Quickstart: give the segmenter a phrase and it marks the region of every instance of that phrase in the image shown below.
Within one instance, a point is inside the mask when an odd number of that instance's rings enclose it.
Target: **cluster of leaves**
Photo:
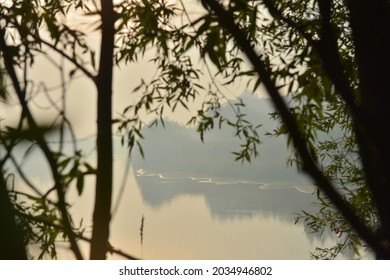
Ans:
[[[324,174],[339,187],[339,191],[357,214],[372,230],[378,228],[377,217],[363,174],[352,124],[351,118],[344,103],[338,95],[324,67],[323,57],[319,55],[326,44],[323,40],[321,16],[319,10],[318,1],[290,1],[286,3],[274,1],[264,1],[266,7],[274,19],[261,33],[264,38],[264,52],[278,61],[274,64],[269,62],[275,80],[285,87],[290,101],[290,110],[297,120],[312,155],[322,167]],[[318,248],[311,255],[317,259],[333,259],[343,252],[352,251],[354,257],[359,257],[365,245],[339,212],[332,205],[321,190],[317,190],[318,206],[318,213],[303,212],[298,216],[298,220],[302,220],[308,231],[321,234],[330,232],[336,244],[329,248]],[[350,88],[354,90],[355,98],[359,100],[357,89],[358,84],[357,71],[350,29],[348,25],[348,14],[342,1],[333,1],[331,23],[334,37],[337,43],[339,59],[341,67]],[[282,125],[273,133],[276,135],[287,134],[286,128]],[[296,156],[291,160],[300,167],[300,158]],[[277,118],[278,114],[273,115]]]
[[[8,191],[11,203],[15,212],[15,217],[19,226],[22,230],[26,247],[38,245],[40,249],[40,253],[36,254],[35,250],[30,250],[29,257],[41,259],[48,257],[53,259],[57,257],[56,244],[61,241],[68,241],[69,231],[65,229],[62,214],[59,206],[55,199],[51,199],[57,190],[54,186],[46,189],[32,181],[29,173],[23,166],[22,162],[27,159],[30,155],[35,153],[38,147],[36,139],[40,134],[48,131],[48,129],[36,131],[24,130],[19,131],[9,127],[4,130],[0,131],[0,140],[1,146],[5,152],[1,159],[2,173],[7,183]],[[61,187],[65,193],[72,187],[76,187],[79,195],[82,194],[84,186],[84,176],[96,173],[95,169],[87,162],[83,158],[80,151],[76,151],[75,155],[69,155],[59,152],[53,152],[51,155],[56,162],[56,167],[60,176]],[[84,228],[80,222],[80,226],[72,228],[73,233],[77,236],[83,236]],[[25,148],[24,156],[20,159],[14,155]],[[72,222],[72,218],[68,213],[71,204],[66,203],[66,209],[68,217]]]
[[[356,214],[370,229],[375,230],[378,228],[378,219],[374,204],[365,182],[354,138],[352,134],[350,124],[345,115],[343,119],[336,111],[327,112],[327,114],[333,112],[332,119],[337,115],[339,121],[336,125],[336,131],[333,136],[326,140],[319,141],[315,151],[321,162],[324,163],[323,169],[325,174],[334,182],[339,186],[339,190],[343,195],[344,199],[348,201]],[[312,213],[302,212],[299,216],[309,231],[322,234],[325,233],[334,239],[336,244],[328,248],[316,248],[315,252],[312,252],[312,256],[317,259],[334,259],[341,253],[350,252],[352,257],[360,257],[366,245],[362,242],[360,238],[351,228],[340,213],[336,210],[323,193],[317,189],[317,198],[318,212]]]
[[[69,13],[93,14],[89,7],[90,1],[21,1],[7,1],[0,4],[1,20],[0,24],[1,34],[3,41],[1,51],[2,58],[1,65],[1,99],[8,103],[15,99],[23,107],[17,127],[0,127],[0,163],[2,175],[16,179],[9,183],[9,196],[14,209],[18,225],[24,230],[25,246],[39,245],[40,251],[38,255],[30,251],[30,258],[57,258],[56,244],[61,241],[69,242],[70,240],[83,235],[82,225],[76,227],[69,212],[70,205],[64,200],[65,193],[74,185],[81,196],[83,189],[85,175],[94,174],[94,168],[86,162],[80,151],[77,150],[77,145],[71,124],[67,117],[65,95],[76,70],[89,73],[84,65],[91,65],[90,69],[94,69],[94,52],[87,46],[85,34],[69,26],[67,20]],[[45,85],[36,87],[39,82],[31,78],[31,70],[38,56],[44,57],[58,72],[60,85],[49,90]],[[48,165],[42,167],[52,174],[53,180],[47,187],[34,183],[29,172],[23,167],[23,161],[31,155],[42,152]],[[57,114],[50,123],[39,126],[30,112],[34,99],[39,95],[44,95]],[[73,146],[73,153],[64,150],[64,144],[67,140],[65,134],[71,134]],[[67,76],[65,64],[56,62],[58,57],[62,57],[75,67]],[[46,137],[47,132],[58,136],[58,146],[50,144]],[[61,98],[57,100],[51,96],[53,90],[61,93]],[[25,153],[21,159],[16,155],[24,149]],[[6,68],[8,76],[2,75]]]
[[[10,5],[5,4],[1,4],[0,11],[7,36],[12,39],[12,44],[8,47],[13,57],[15,65],[22,65],[28,61],[32,65],[37,54],[45,52],[44,46],[69,58],[78,66],[89,64],[95,67],[94,58],[94,51],[91,50],[85,40],[85,34],[82,32],[68,26],[66,20],[69,13],[93,14],[86,0],[74,1],[69,0],[63,1],[43,1],[36,0],[32,1],[12,1]],[[91,61],[86,61],[84,57],[88,57]],[[49,39],[45,39],[48,35]],[[89,55],[84,55],[89,52]]]
[[[132,91],[136,94],[142,93],[137,104],[126,107],[119,121],[119,131],[123,136],[122,142],[126,141],[130,150],[136,143],[143,155],[140,142],[142,138],[141,129],[143,124],[139,116],[140,111],[155,115],[155,121],[151,124],[163,123],[164,111],[175,111],[179,106],[188,110],[188,105],[196,99],[204,100],[196,115],[191,118],[187,124],[197,126],[202,141],[207,130],[227,124],[235,129],[235,135],[243,139],[241,149],[234,153],[237,160],[250,161],[253,156],[257,155],[257,145],[260,141],[256,126],[247,121],[245,115],[242,111],[244,103],[231,104],[237,118],[231,121],[219,112],[221,100],[227,101],[223,87],[233,83],[236,79],[245,75],[253,74],[252,71],[241,71],[244,62],[237,47],[232,43],[232,38],[219,25],[216,17],[208,14],[201,10],[201,15],[194,18],[182,2],[170,5],[160,0],[151,1],[136,1],[124,2],[119,6],[120,22],[117,41],[118,45],[116,56],[117,61],[132,62],[138,60],[140,54],[145,55],[146,50],[150,49],[155,50],[156,54],[150,61],[156,70],[151,80],[143,81]],[[255,22],[256,9],[244,13],[237,8],[240,18],[246,18],[250,13],[250,22]],[[197,52],[203,60],[203,65],[193,62]],[[223,82],[217,82],[216,77],[220,78]],[[247,23],[249,29],[254,27]],[[215,74],[211,68],[215,66]],[[235,3],[231,2],[232,8]]]
[[[48,198],[48,193],[45,195],[36,195],[18,190],[15,186],[15,177],[11,172],[5,176],[9,191],[9,198],[15,213],[16,221],[23,234],[25,246],[30,249],[27,251],[29,259],[41,259],[46,258],[57,259],[57,244],[62,241],[66,242],[68,238],[67,233],[64,229],[61,214],[55,202],[54,202]],[[82,223],[81,221],[79,227],[74,229],[78,236],[79,234],[81,237],[84,231]],[[34,250],[35,245],[39,247],[39,254],[35,248]]]

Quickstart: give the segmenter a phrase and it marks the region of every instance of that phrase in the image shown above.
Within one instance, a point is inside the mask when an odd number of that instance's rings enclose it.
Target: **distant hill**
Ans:
[[[159,173],[170,174],[181,174],[191,176],[200,176],[218,178],[227,178],[245,180],[253,180],[270,184],[274,186],[284,187],[311,184],[302,175],[298,174],[294,167],[287,167],[287,159],[289,155],[286,145],[286,141],[281,137],[274,137],[264,136],[265,132],[270,131],[278,125],[275,121],[270,119],[269,114],[272,110],[269,104],[269,100],[246,94],[241,97],[246,105],[242,111],[246,114],[248,119],[255,124],[262,124],[259,133],[262,142],[259,146],[259,157],[253,160],[251,164],[234,161],[233,151],[238,151],[240,147],[240,140],[235,137],[232,127],[224,126],[221,131],[217,128],[205,134],[205,143],[200,142],[200,137],[195,128],[186,127],[170,121],[165,121],[165,127],[160,126],[143,129],[143,133],[145,138],[142,143],[145,153],[144,159],[136,152],[132,160],[134,169],[143,169]],[[221,111],[225,116],[233,118],[234,114],[229,106],[224,106]]]

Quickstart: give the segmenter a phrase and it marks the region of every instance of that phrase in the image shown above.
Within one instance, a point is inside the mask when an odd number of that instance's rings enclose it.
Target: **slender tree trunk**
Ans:
[[[113,68],[114,30],[115,14],[113,8],[113,4],[111,0],[101,0],[102,35],[99,72],[96,81],[98,94],[97,117],[97,165],[96,188],[95,201],[93,217],[93,229],[91,247],[91,259],[105,259],[108,247],[109,230],[111,215],[112,185],[113,178],[112,155],[113,151],[112,142],[112,90]]]

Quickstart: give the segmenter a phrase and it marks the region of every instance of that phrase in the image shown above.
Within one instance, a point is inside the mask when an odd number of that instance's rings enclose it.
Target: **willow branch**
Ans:
[[[14,25],[17,29],[22,30],[24,31],[22,32],[28,32],[30,36],[32,36],[36,41],[36,43],[39,43],[44,45],[48,47],[63,57],[71,63],[79,70],[85,74],[90,79],[95,82],[97,77],[93,74],[79,62],[74,58],[73,58],[65,52],[49,42],[41,38],[38,34],[31,32],[30,31],[19,24],[11,18],[5,15],[1,15]]]
[[[331,20],[331,1],[327,0],[319,0],[319,4],[321,21],[321,40],[319,41],[312,38],[304,28],[289,18],[283,15],[281,11],[276,8],[270,0],[264,0],[263,2],[273,17],[282,21],[290,28],[297,31],[313,48],[319,56],[323,64],[325,72],[334,84],[337,92],[339,94],[355,117],[361,119],[361,110],[356,104],[353,92],[343,71],[340,61],[340,56],[337,47],[337,41],[334,35],[330,20]]]
[[[36,222],[42,223],[48,226],[52,227],[61,231],[64,231],[64,228],[60,225],[54,223],[37,216],[31,216],[26,214],[19,211],[16,211],[17,215],[26,218],[24,219],[32,220]],[[121,250],[117,249],[116,250],[114,246],[108,250],[108,251],[117,255],[125,258],[131,260],[136,260],[139,259]],[[75,237],[80,240],[82,240],[86,242],[91,243],[91,239],[86,237],[81,233],[75,233]]]

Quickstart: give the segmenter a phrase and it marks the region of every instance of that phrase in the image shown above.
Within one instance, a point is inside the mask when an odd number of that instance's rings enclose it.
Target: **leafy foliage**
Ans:
[[[274,68],[272,72],[275,78],[283,81],[292,100],[290,110],[297,119],[304,134],[313,156],[322,167],[323,172],[331,181],[336,183],[345,200],[349,203],[357,215],[373,230],[378,229],[378,218],[363,173],[358,149],[353,129],[351,117],[342,99],[338,96],[334,85],[329,74],[324,67],[322,48],[326,47],[323,36],[321,17],[318,5],[315,1],[293,1],[294,5],[264,1],[275,19],[269,27],[269,35],[274,34],[282,39],[271,41],[269,48],[272,55],[276,49],[281,51],[276,56],[280,57],[281,66]],[[328,231],[333,233],[337,244],[330,248],[317,248],[313,254],[313,258],[328,259],[333,259],[348,249],[352,250],[356,257],[360,257],[361,249],[365,245],[350,225],[326,197],[322,190],[318,188],[317,192],[319,212],[313,214],[303,212],[299,217],[304,223],[307,229],[312,232],[322,233]],[[357,70],[351,33],[348,23],[348,14],[345,7],[341,1],[335,1],[332,10],[332,28],[334,39],[337,43],[339,59],[342,72],[350,87],[355,93],[355,99],[359,99],[357,93],[358,87]],[[276,135],[287,133],[283,126],[276,131]],[[300,165],[299,156],[293,161]],[[284,53],[288,53],[288,59],[283,59]],[[289,28],[292,22],[296,28]]]
[[[1,84],[3,93],[1,97],[7,103],[18,102],[23,109],[20,115],[19,123],[14,127],[0,127],[0,142],[2,150],[0,161],[3,175],[13,182],[8,184],[10,200],[14,208],[16,220],[24,232],[25,245],[39,245],[40,251],[39,255],[30,254],[30,258],[57,258],[56,244],[60,241],[70,242],[73,251],[78,252],[76,239],[83,239],[84,225],[76,226],[69,213],[70,206],[65,200],[65,193],[75,185],[80,196],[83,193],[85,175],[95,174],[95,170],[85,159],[77,148],[77,143],[72,126],[67,116],[66,105],[66,97],[69,85],[75,77],[76,69],[91,78],[95,67],[93,61],[95,52],[87,45],[85,33],[69,26],[68,15],[80,13],[91,14],[90,1],[13,1],[0,4],[1,26],[2,81],[4,70],[7,75],[7,80]],[[47,188],[32,181],[29,172],[23,167],[23,161],[38,150],[43,153],[47,165],[42,167],[52,174],[53,180]],[[33,67],[38,56],[44,57],[58,72],[60,85],[51,89],[44,83],[33,80]],[[45,97],[51,108],[55,113],[55,117],[47,124],[39,126],[30,111],[37,97]],[[65,150],[65,142],[69,139],[73,146],[73,153]],[[49,137],[53,138],[56,134],[58,145],[49,144]],[[65,64],[64,59],[75,68],[66,74],[69,64]],[[28,145],[22,158],[16,155]],[[89,63],[91,72],[82,66]],[[58,56],[63,58],[61,62],[57,62]],[[60,92],[59,101],[55,96]],[[57,200],[52,198],[57,196]]]

